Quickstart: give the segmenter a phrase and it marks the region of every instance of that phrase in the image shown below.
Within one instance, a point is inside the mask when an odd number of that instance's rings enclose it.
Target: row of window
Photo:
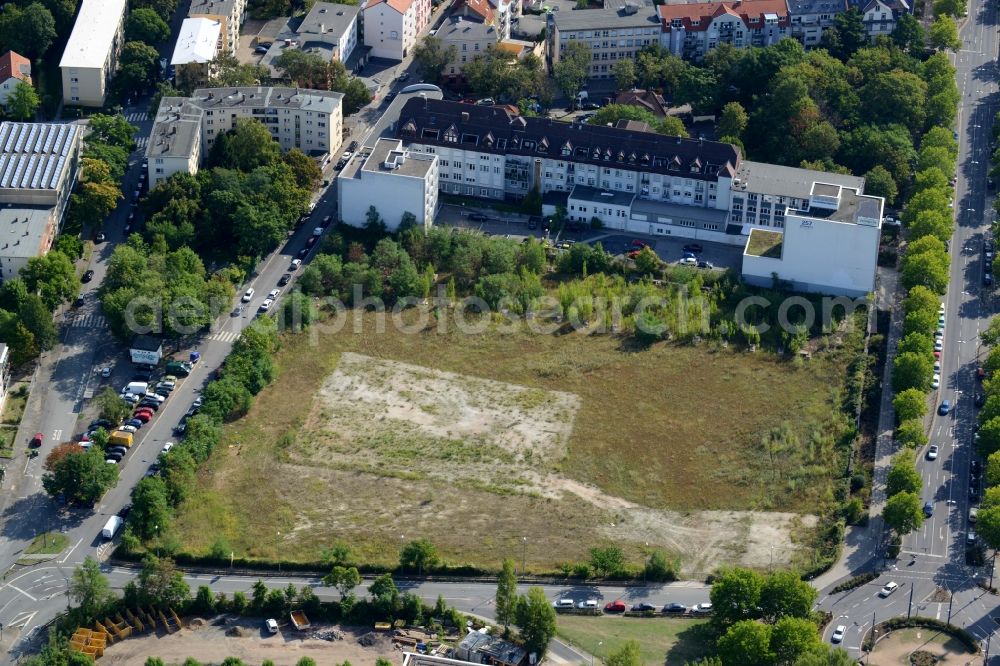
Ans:
[[[570,32],[561,34],[561,39],[569,40],[586,39],[598,37],[607,37],[653,35],[657,34],[661,31],[657,28],[628,28],[617,30],[598,30],[579,32]]]

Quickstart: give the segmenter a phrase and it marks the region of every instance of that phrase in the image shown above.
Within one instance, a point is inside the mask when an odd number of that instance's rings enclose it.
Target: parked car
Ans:
[[[968,518],[969,522],[974,524],[976,522],[978,514],[978,507],[972,507],[969,509]]]
[[[604,607],[604,613],[622,613],[626,611],[626,606],[624,602],[620,600],[608,602]]]
[[[469,220],[472,221],[482,222],[488,220],[487,216],[481,213],[470,213],[468,216]]]
[[[983,284],[986,286],[991,286],[993,283],[993,276],[990,271],[986,271],[983,275]]]
[[[943,351],[943,341],[940,337],[935,340],[934,347],[934,351],[939,352]]]
[[[90,428],[102,428],[108,429],[112,428],[114,424],[108,419],[99,418],[92,421],[89,425]]]
[[[97,234],[95,239],[96,243],[101,243],[105,242],[106,238],[106,235],[102,232]]]
[[[165,443],[165,444],[162,448],[160,454],[162,455],[167,453],[173,448],[174,444],[174,443],[169,441]]]
[[[276,619],[267,619],[265,622],[265,626],[269,634],[274,634],[278,633],[278,625]]]
[[[985,402],[985,398],[984,394],[980,393],[976,393],[974,396],[974,403],[975,407],[979,408],[983,406]]]
[[[287,285],[291,279],[292,276],[291,273],[284,273],[278,281],[277,284],[280,287]]]
[[[290,271],[294,271],[298,269],[302,262],[301,259],[294,259],[293,261],[292,259],[289,269]]]
[[[977,542],[977,537],[974,531],[969,531],[966,536],[966,545],[973,545]]]
[[[671,613],[678,614],[687,612],[687,607],[683,604],[676,602],[672,602],[665,605],[662,609],[664,613]]]
[[[655,611],[657,607],[652,604],[643,602],[643,603],[634,604],[631,609],[632,611],[636,612],[640,612]]]
[[[118,445],[113,446],[106,447],[106,453],[120,453],[123,457],[127,453],[128,449],[126,447]]]
[[[241,299],[243,303],[249,303],[252,299],[255,293],[253,287],[247,289]]]
[[[141,400],[138,404],[139,407],[148,408],[156,412],[160,408],[160,403],[154,400],[150,399],[144,399],[146,400]]]
[[[699,244],[695,243],[691,243],[683,246],[683,252],[699,253],[703,252],[703,247]]]
[[[44,438],[42,433],[36,432],[29,442],[29,447],[33,448],[37,448],[42,446]]]
[[[268,48],[263,46],[259,46],[255,47],[254,52],[258,54],[265,54],[268,52]]]
[[[133,433],[137,432],[138,428],[137,426],[131,425],[127,422],[126,424],[121,426],[118,430],[129,433]]]
[[[940,374],[935,373],[932,377],[931,388],[936,389],[940,387],[940,381],[941,379]]]
[[[309,253],[311,248],[307,246],[299,250],[297,256],[300,260],[305,258]],[[307,245],[310,245],[309,241],[314,239],[314,237],[310,237],[307,241]]]
[[[697,604],[691,607],[690,611],[695,614],[710,614],[713,608],[712,604],[706,602]]]
[[[938,457],[939,449],[938,445],[930,445],[927,452],[926,456],[928,460],[934,460]]]
[[[577,609],[598,609],[598,604],[597,600],[593,599],[589,599],[577,603]]]
[[[123,459],[124,455],[120,453],[114,452],[108,452],[104,455],[106,455],[106,462],[112,462],[116,464],[120,462]]]
[[[119,511],[117,515],[123,519],[127,518],[131,510],[132,506],[131,504],[125,504]]]
[[[279,289],[273,289],[267,294],[267,299],[274,301],[279,295],[281,290]]]
[[[878,594],[879,597],[885,598],[889,596],[898,589],[899,585],[895,582],[891,581],[885,584]]]
[[[697,266],[698,260],[693,257],[685,257],[677,262],[681,265]]]
[[[570,598],[561,598],[553,602],[553,607],[559,609],[574,608],[575,604],[574,600]]]
[[[93,278],[96,273],[92,270],[88,270],[84,272],[81,278],[81,282],[85,283],[89,283]]]
[[[974,477],[978,477],[980,473],[981,467],[979,460],[973,459],[970,464],[970,474]]]
[[[147,423],[151,420],[153,416],[151,412],[142,411],[137,413],[133,414],[133,420],[136,420],[142,423]]]
[[[268,298],[263,301],[259,307],[259,312],[263,313],[268,311],[273,303],[272,299]]]
[[[698,268],[709,269],[713,269],[714,265],[710,262],[704,261],[698,261],[697,266]]]

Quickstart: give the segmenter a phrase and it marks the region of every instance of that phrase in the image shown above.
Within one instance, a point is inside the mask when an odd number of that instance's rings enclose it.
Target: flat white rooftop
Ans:
[[[183,22],[171,60],[171,65],[180,65],[196,63],[202,64],[213,61],[216,56],[216,50],[222,27],[220,21],[206,18],[186,18]]]
[[[101,68],[108,60],[115,34],[125,11],[127,0],[83,0],[71,35],[64,51],[60,66],[64,68]]]

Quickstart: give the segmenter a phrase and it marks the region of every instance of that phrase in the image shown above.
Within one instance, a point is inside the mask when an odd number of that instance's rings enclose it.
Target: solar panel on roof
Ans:
[[[33,126],[31,135],[29,142],[31,145],[31,152],[36,153],[40,152],[44,139],[44,130],[42,126],[35,124]]]
[[[0,179],[0,187],[7,188],[13,174],[13,172],[17,165],[18,160],[11,155],[8,159],[8,163],[3,175],[2,179]]]
[[[21,180],[22,175],[26,166],[27,160],[21,156],[16,157],[16,167],[11,182],[11,187],[17,187],[17,183]]]
[[[0,126],[0,145],[5,144],[10,134],[11,129],[9,122],[3,122]]]
[[[6,143],[5,142],[4,152],[12,152],[15,143],[18,135],[18,131],[17,124],[13,123],[9,123],[9,132]]]
[[[48,127],[46,133],[46,138],[43,152],[47,153],[51,152],[54,141],[57,135],[57,130],[53,127]]]
[[[15,145],[14,152],[22,152],[28,135],[28,132],[24,124],[19,124],[17,130],[18,128],[18,136]]]
[[[46,165],[40,185],[44,188],[49,188],[54,187],[54,183],[50,185],[48,184],[53,170],[57,161],[55,157],[48,157],[46,160]]]
[[[53,151],[60,154],[65,154],[64,152],[66,149],[66,143],[65,139],[67,126],[63,126],[59,128],[59,132],[54,146]]]
[[[67,158],[65,157],[59,157],[56,168],[48,188],[52,188],[56,187],[57,181],[60,173],[62,172],[63,166]]]
[[[31,182],[35,180],[39,156],[37,155],[31,155],[28,162],[25,172],[22,178],[20,188],[27,188]]]

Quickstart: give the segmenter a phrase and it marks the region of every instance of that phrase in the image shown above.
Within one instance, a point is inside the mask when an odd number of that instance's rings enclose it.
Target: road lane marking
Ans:
[[[38,601],[38,599],[27,592],[17,587],[12,584],[8,583],[8,586],[18,592],[19,592],[33,601]]]

